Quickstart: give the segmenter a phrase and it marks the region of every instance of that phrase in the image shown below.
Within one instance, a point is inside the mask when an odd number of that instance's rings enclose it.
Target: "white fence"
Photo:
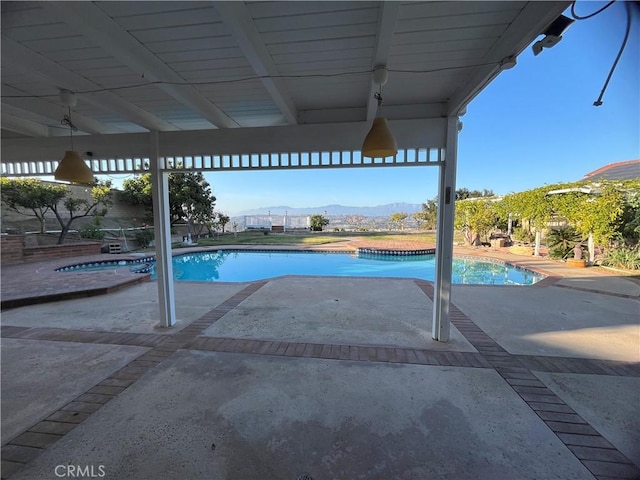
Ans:
[[[283,214],[259,215],[248,215],[240,218],[238,222],[238,230],[264,229],[271,230],[275,227],[283,227],[284,230],[303,229],[308,229],[310,226],[310,215],[289,215],[285,213]]]

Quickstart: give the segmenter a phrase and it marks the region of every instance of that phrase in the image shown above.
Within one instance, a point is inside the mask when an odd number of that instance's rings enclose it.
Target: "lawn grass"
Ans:
[[[417,232],[413,231],[399,232],[319,232],[270,233],[266,235],[261,232],[246,232],[220,234],[217,238],[206,238],[198,240],[197,246],[244,245],[322,245],[351,240],[355,241],[359,240],[404,241],[435,244],[436,236],[434,232]],[[180,243],[174,243],[173,248],[187,247]]]
[[[359,232],[354,235],[359,239],[363,239],[387,241],[403,241],[427,243],[436,243],[436,232],[427,232],[423,231],[419,232],[414,231],[396,232],[387,231],[389,232]]]
[[[288,234],[284,233],[264,235],[263,233],[245,232],[240,232],[236,234],[226,234],[220,235],[216,238],[207,238],[198,240],[197,246],[241,245],[243,244],[250,245],[319,245],[343,241],[346,240],[346,236],[341,236],[317,234]],[[177,244],[173,247],[181,247],[186,246],[181,244]]]

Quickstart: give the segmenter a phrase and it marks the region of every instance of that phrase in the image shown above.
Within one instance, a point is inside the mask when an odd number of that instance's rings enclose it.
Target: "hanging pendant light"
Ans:
[[[383,158],[397,155],[398,150],[396,141],[388,125],[386,118],[378,116],[376,116],[369,132],[365,138],[361,151],[364,157],[379,158]],[[383,66],[374,68],[373,77],[374,83],[379,85],[379,90],[374,97],[377,101],[377,115],[382,104],[382,86],[387,82],[387,69]]]
[[[67,181],[80,184],[92,184],[94,181],[93,173],[77,151],[68,150],[59,164],[54,174],[55,180]]]
[[[386,118],[380,117],[376,117],[371,128],[364,141],[362,149],[362,155],[366,157],[379,158],[383,158],[396,155],[398,150],[396,141],[388,126]]]
[[[67,150],[63,158],[54,173],[54,178],[57,180],[66,181],[79,184],[90,184],[94,183],[94,177],[93,173],[82,158],[79,152],[73,150],[73,131],[77,128],[73,125],[71,117],[71,107],[76,105],[76,100],[75,94],[66,90],[61,90],[60,94],[60,98],[63,104],[68,107],[68,115],[65,115],[61,123],[70,127],[70,136],[71,150]]]

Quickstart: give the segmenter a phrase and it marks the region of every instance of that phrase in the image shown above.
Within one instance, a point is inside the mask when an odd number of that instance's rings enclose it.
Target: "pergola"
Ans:
[[[58,100],[61,88],[76,93],[78,102],[73,111],[75,149],[84,155],[95,174],[150,172],[152,176],[161,324],[168,327],[176,323],[168,207],[167,173],[177,168],[212,172],[280,169],[408,167],[437,166],[439,170],[437,242],[432,335],[435,340],[448,341],[455,184],[459,119],[469,102],[549,26],[571,2],[566,1],[458,2],[241,2],[24,2],[2,1],[2,176],[51,176],[69,145],[69,130],[59,124],[67,110]],[[361,144],[376,114],[387,118],[400,150],[396,157],[370,159],[360,156]],[[383,89],[384,104],[378,113],[372,71],[385,65],[390,77]]]

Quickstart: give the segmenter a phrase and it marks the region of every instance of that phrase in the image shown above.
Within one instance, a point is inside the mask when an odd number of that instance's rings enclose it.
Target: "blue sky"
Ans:
[[[604,97],[602,106],[594,107],[593,103],[597,98],[622,41],[626,19],[624,3],[619,2],[595,17],[576,22],[566,31],[561,42],[552,49],[546,49],[535,58],[529,48],[520,55],[516,68],[504,72],[471,103],[463,120],[465,126],[460,136],[458,185],[473,189],[489,188],[502,194],[559,182],[579,180],[585,174],[611,162],[635,159],[640,156],[640,11],[636,10],[628,43]],[[578,15],[585,15],[598,9],[605,2],[577,2]]]
[[[593,18],[575,22],[565,33],[560,43],[534,57],[529,47],[519,56],[516,68],[502,72],[469,106],[467,114],[462,119],[464,126],[459,138],[457,186],[472,189],[490,189],[499,194],[535,188],[547,184],[579,180],[587,173],[609,163],[640,158],[640,9],[636,9],[630,38],[600,107],[593,107],[622,42],[626,20],[624,3],[619,2]],[[399,202],[421,203],[437,195],[437,168],[433,167],[346,169],[297,171],[229,172],[206,175],[218,199],[216,209],[230,215],[249,209],[273,206],[311,207],[329,204],[368,206]],[[577,2],[577,14],[585,15],[598,9],[606,2]]]

